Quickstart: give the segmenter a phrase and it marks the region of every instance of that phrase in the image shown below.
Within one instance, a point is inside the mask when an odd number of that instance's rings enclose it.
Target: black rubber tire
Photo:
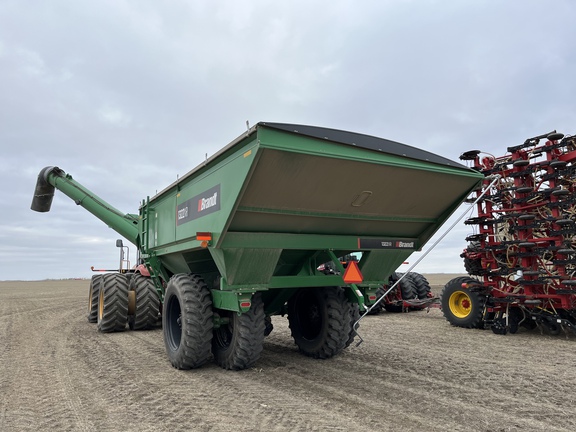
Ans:
[[[135,291],[136,303],[135,313],[132,320],[128,320],[131,330],[147,330],[155,328],[158,322],[160,307],[160,300],[156,288],[152,279],[136,272],[132,277],[130,283],[130,290]]]
[[[218,310],[218,315],[229,318],[229,323],[214,330],[212,341],[212,351],[216,363],[223,368],[229,370],[242,370],[251,367],[259,360],[263,347],[266,325],[265,320],[264,305],[260,293],[252,295],[250,311],[239,314],[235,312]]]
[[[211,347],[213,327],[213,321],[212,300],[210,291],[201,277],[197,275],[181,274],[175,274],[168,282],[163,305],[163,334],[167,355],[173,367],[186,370],[200,367],[211,359]]]
[[[395,289],[400,291],[401,296],[402,300],[408,300],[417,298],[416,288],[412,279],[407,275],[401,279],[399,283]],[[389,312],[402,312],[404,309],[403,305],[401,305],[390,303],[385,303],[384,308]],[[394,283],[400,279],[403,275],[403,273],[395,273],[391,279],[391,283]]]
[[[87,318],[89,323],[97,323],[98,313],[98,305],[99,293],[103,275],[99,274],[97,275],[93,275],[90,283],[88,299],[89,301]]]
[[[417,297],[416,286],[415,288],[414,283],[408,274],[399,282],[402,298],[404,300],[416,299]],[[396,273],[396,278],[399,279],[404,274],[400,273]]]
[[[482,268],[481,259],[479,258],[475,259],[471,259],[466,257],[464,259],[464,266],[467,274],[479,276],[484,274],[484,269]]]
[[[477,283],[478,281],[465,275],[464,277],[458,277],[449,281],[445,286],[441,294],[441,305],[444,316],[452,325],[465,328],[483,328],[484,324],[484,315],[487,296],[471,290],[462,288],[462,284],[467,283]]]
[[[418,299],[427,299],[432,297],[431,293],[431,289],[430,285],[428,281],[422,274],[414,272],[410,272],[406,276],[412,280],[415,292]]]
[[[292,336],[300,351],[304,354],[313,358],[326,359],[334,356],[342,351],[350,340],[352,315],[350,305],[343,288],[339,287],[322,287],[320,288],[302,288],[297,291],[288,302],[288,318]]]
[[[472,259],[462,254],[461,257],[464,257],[464,265],[466,272],[470,275],[483,275],[485,272],[482,266],[481,258],[476,258]],[[480,242],[470,242],[467,247],[465,251],[474,253],[479,251],[481,247]]]
[[[350,314],[351,318],[349,336],[346,342],[345,347],[346,348],[352,344],[357,334],[357,329],[354,329],[353,324],[359,319],[361,315],[359,309],[359,304],[350,302]]]
[[[128,315],[128,279],[125,274],[113,273],[108,273],[103,275],[99,295],[97,323],[98,330],[104,333],[125,331]]]

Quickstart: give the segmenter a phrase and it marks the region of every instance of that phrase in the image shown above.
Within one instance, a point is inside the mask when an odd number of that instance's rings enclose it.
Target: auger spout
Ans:
[[[50,211],[55,189],[59,190],[74,201],[76,204],[81,206],[108,225],[112,229],[134,244],[138,245],[139,232],[138,223],[138,216],[131,214],[124,214],[85,188],[73,179],[71,175],[67,174],[61,169],[57,167],[49,166],[41,170],[39,174],[31,206],[31,209],[38,212],[48,212]]]

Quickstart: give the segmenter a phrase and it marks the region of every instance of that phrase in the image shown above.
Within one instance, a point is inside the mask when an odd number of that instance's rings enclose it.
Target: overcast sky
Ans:
[[[38,171],[55,164],[120,210],[136,214],[140,200],[159,191],[242,133],[247,120],[309,124],[359,132],[399,141],[456,160],[462,152],[475,148],[502,156],[508,146],[554,129],[569,134],[576,134],[576,2],[570,0],[540,1],[520,0],[498,1],[386,1],[248,1],[154,0],[46,1],[0,0],[0,280],[90,277],[90,267],[117,267],[116,233],[57,191],[50,214],[40,214],[29,210]],[[422,272],[463,272],[460,254],[470,227],[459,224],[415,270]]]

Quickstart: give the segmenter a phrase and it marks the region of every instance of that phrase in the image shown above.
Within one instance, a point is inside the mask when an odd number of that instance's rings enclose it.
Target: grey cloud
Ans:
[[[507,146],[554,128],[574,134],[576,62],[572,57],[576,43],[576,6],[571,1],[448,2],[426,1],[214,2],[208,1],[159,3],[152,1],[55,2],[36,2],[33,9],[21,2],[9,1],[0,3],[0,143],[3,153],[0,163],[0,206],[0,279],[89,276],[89,267],[100,261],[116,264],[115,233],[63,196],[56,196],[51,215],[35,214],[29,208],[37,172],[46,165],[58,165],[120,210],[135,213],[141,200],[168,185],[243,132],[246,120],[292,122],[346,129],[396,140],[455,159],[464,151],[475,148],[502,155]],[[421,265],[421,271],[462,272],[460,254],[468,228],[459,226]]]

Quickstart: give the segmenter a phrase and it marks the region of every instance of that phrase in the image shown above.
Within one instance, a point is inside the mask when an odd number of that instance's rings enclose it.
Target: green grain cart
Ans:
[[[272,330],[270,316],[287,314],[292,335],[301,352],[315,358],[329,358],[348,347],[355,337],[353,325],[365,307],[375,301],[377,290],[412,252],[419,250],[484,177],[474,171],[429,152],[384,139],[344,131],[300,125],[259,122],[220,151],[155,196],[142,201],[138,214],[124,214],[99,198],[58,167],[46,167],[40,172],[31,209],[42,212],[49,212],[55,187],[138,247],[140,265],[128,271],[100,274],[92,278],[89,297],[89,320],[96,321],[101,332],[125,330],[127,322],[132,329],[152,328],[161,316],[167,354],[173,366],[180,369],[196,368],[213,358],[223,369],[243,369],[254,365],[261,353],[265,336]],[[338,257],[360,251],[361,261],[344,269]],[[335,262],[339,272],[328,275],[318,269],[326,262]]]

